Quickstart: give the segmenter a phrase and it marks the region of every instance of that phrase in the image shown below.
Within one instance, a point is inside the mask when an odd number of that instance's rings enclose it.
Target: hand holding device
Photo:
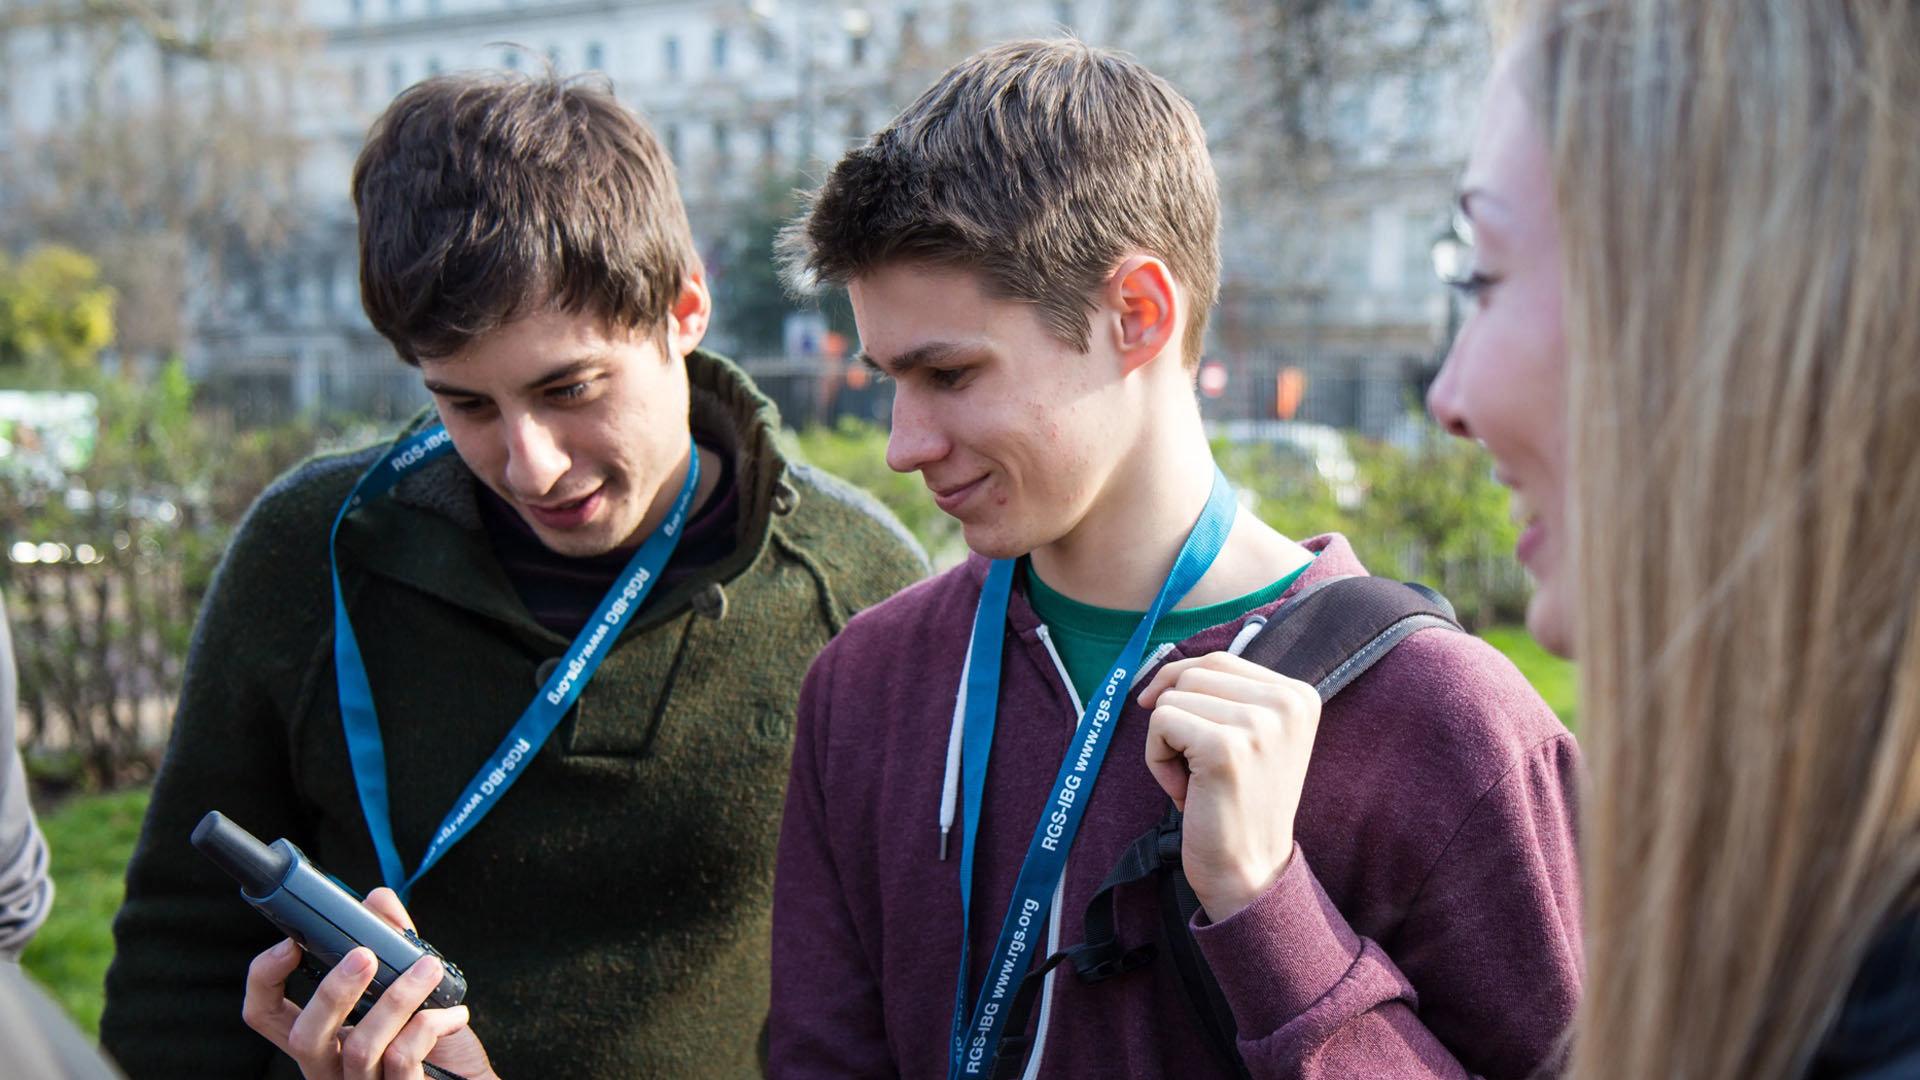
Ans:
[[[241,884],[241,897],[302,948],[307,969],[321,979],[358,944],[370,948],[378,962],[363,1009],[422,957],[432,956],[443,962],[443,976],[426,1000],[428,1006],[445,1008],[460,1004],[466,993],[465,975],[409,929],[397,929],[363,905],[360,897],[314,866],[295,845],[283,838],[268,846],[216,810],[205,815],[192,832],[191,843]]]
[[[363,902],[311,863],[286,839],[266,845],[215,811],[194,829],[193,843],[242,884],[242,897],[290,937],[257,957],[250,966],[242,1018],[253,1028],[295,1059],[309,1079],[369,1078],[454,1080],[495,1078],[484,1049],[467,1025],[467,1010],[457,1004],[466,991],[464,976],[415,934],[409,917],[391,890],[376,888]],[[321,979],[305,1009],[285,999],[285,980],[301,965]],[[429,1053],[459,1074],[425,1061]]]

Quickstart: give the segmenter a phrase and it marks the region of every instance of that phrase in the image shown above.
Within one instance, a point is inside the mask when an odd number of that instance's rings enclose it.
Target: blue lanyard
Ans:
[[[1231,528],[1237,508],[1230,485],[1217,468],[1206,507],[1187,538],[1165,583],[1082,715],[1024,859],[1002,929],[968,1022],[968,959],[974,856],[996,716],[1006,615],[1015,565],[1014,560],[997,560],[990,566],[977,609],[971,638],[962,744],[963,828],[960,864],[963,931],[948,1080],[989,1074],[1007,1008],[1030,962],[1036,936],[1045,922],[1049,896],[1061,874],[1105,754],[1112,720],[1120,713],[1120,696],[1129,692],[1155,622],[1186,595],[1211,567]]]
[[[349,511],[393,488],[400,480],[453,448],[445,427],[436,427],[395,445],[362,477],[336,517],[329,543],[333,580],[336,672],[343,725],[354,779],[385,882],[405,901],[412,885],[491,810],[570,709],[629,616],[641,606],[678,543],[698,481],[698,449],[693,447],[685,480],[667,519],[646,539],[534,699],[447,813],[414,874],[407,876],[393,839],[384,748],[364,662],[344,603],[335,548],[340,525]]]

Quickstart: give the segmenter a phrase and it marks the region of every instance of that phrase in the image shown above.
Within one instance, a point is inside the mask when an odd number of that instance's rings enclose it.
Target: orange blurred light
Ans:
[[[1276,381],[1276,391],[1275,414],[1278,419],[1289,420],[1293,418],[1303,398],[1306,382],[1304,374],[1298,368],[1286,367],[1279,371]]]

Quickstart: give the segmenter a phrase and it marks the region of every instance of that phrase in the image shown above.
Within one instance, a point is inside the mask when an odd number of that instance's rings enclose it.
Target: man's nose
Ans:
[[[897,383],[892,405],[892,418],[886,453],[887,465],[894,471],[904,473],[914,472],[944,456],[947,450],[946,441],[940,434],[930,411],[919,400],[919,396],[908,387]]]
[[[506,481],[510,490],[519,498],[536,499],[550,494],[570,466],[570,459],[557,433],[546,423],[534,415],[524,413],[510,419],[504,426],[508,459]]]

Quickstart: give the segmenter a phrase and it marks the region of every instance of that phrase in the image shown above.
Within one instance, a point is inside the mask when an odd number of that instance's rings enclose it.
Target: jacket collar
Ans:
[[[1299,542],[1316,556],[1281,596],[1265,606],[1248,611],[1238,618],[1201,631],[1178,645],[1177,656],[1192,656],[1225,649],[1247,619],[1257,615],[1265,617],[1307,587],[1331,577],[1367,574],[1344,535],[1329,533]],[[1008,624],[1016,633],[1029,634],[1042,623],[1026,595],[1025,579],[1023,574],[1016,578],[1016,586],[1009,600]],[[992,560],[970,551],[962,571],[969,590],[976,596],[982,588]]]
[[[543,648],[565,640],[533,621],[495,558],[479,516],[476,491],[479,481],[456,454],[447,454],[400,483],[387,498],[373,500],[349,514],[339,530],[340,563],[419,590],[451,604],[502,623]],[[680,582],[648,604],[647,614],[629,625],[629,632],[676,615],[705,580],[728,581],[745,570],[768,544],[773,508],[788,464],[776,445],[778,410],[733,363],[715,354],[696,349],[686,360],[690,391],[690,424],[703,440],[734,456],[740,511],[735,551],[710,566],[704,580]],[[399,439],[441,422],[431,405],[411,419]]]

